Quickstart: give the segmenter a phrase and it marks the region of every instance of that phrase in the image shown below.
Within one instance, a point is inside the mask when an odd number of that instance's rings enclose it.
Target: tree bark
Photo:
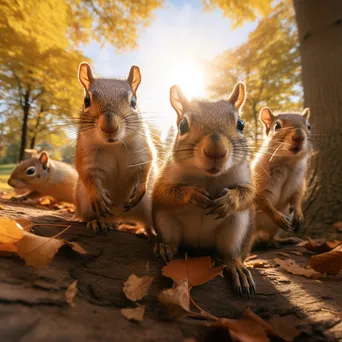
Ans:
[[[41,108],[38,114],[38,116],[36,122],[35,129],[33,135],[31,139],[30,145],[30,149],[34,149],[35,148],[36,140],[39,130],[40,120],[41,120],[41,116],[44,110]]]
[[[342,136],[341,132],[342,124],[342,0],[293,0],[298,30],[302,68],[302,77],[304,92],[304,101],[305,107],[309,107],[311,111],[310,121],[312,126],[312,137],[313,143],[318,142],[318,153],[313,156],[308,173],[308,184],[307,199],[304,206],[307,228],[316,225],[331,226],[333,222],[342,221],[342,203],[341,199],[342,187]]]
[[[24,102],[22,107],[23,109],[23,120],[22,125],[21,140],[19,158],[19,162],[23,160],[24,159],[24,155],[27,142],[27,128],[29,115],[30,107],[30,100],[29,102],[30,96],[30,92],[31,91],[27,90],[24,96]]]

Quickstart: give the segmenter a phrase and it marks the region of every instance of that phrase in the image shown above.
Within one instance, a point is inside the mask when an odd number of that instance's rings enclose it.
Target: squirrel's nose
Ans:
[[[113,118],[109,118],[105,116],[101,116],[99,121],[99,125],[102,131],[108,134],[112,134],[118,131],[119,126],[117,120],[116,120]]]
[[[104,132],[109,134],[114,133],[118,130],[118,126],[116,125],[106,125],[105,127],[101,126],[101,130]]]
[[[224,157],[225,157],[225,156],[227,152],[227,150],[221,151],[207,151],[205,148],[204,151],[205,156],[211,159],[220,159]]]
[[[292,135],[292,140],[298,143],[303,142],[305,138],[303,135]]]

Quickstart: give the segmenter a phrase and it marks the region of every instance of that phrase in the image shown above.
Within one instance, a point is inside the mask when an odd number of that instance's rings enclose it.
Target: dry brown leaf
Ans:
[[[337,249],[326,253],[324,253],[317,255],[312,256],[310,260],[310,265],[314,270],[323,274],[334,275],[338,274],[341,271],[342,267],[342,251]]]
[[[309,278],[313,278],[317,279],[322,277],[322,275],[311,269],[306,269],[297,264],[294,260],[290,259],[283,260],[278,258],[275,259],[276,264],[280,265],[281,268],[292,274],[305,276],[305,277]]]
[[[252,261],[245,262],[245,264],[247,267],[258,268],[265,268],[269,267],[269,265],[267,261],[265,260],[250,260]]]
[[[82,247],[77,243],[75,242],[69,242],[65,240],[62,240],[64,243],[66,245],[73,249],[75,251],[79,253],[80,254],[88,254],[88,252]]]
[[[143,321],[145,309],[143,306],[139,306],[136,308],[124,308],[120,310],[121,313],[127,320],[132,321],[139,322]]]
[[[17,220],[16,218],[16,222],[24,229],[22,230],[29,231],[30,231],[33,226],[33,224],[30,220],[23,218],[18,218]]]
[[[307,250],[320,254],[321,253],[325,253],[330,251],[335,248],[342,243],[341,241],[337,240],[325,242],[321,244],[319,244],[311,239],[309,238],[307,242],[304,246]]]
[[[125,293],[126,297],[132,301],[135,301],[140,300],[147,295],[151,285],[153,281],[153,277],[144,276],[140,278],[133,274],[131,274],[128,279],[124,282],[123,292]]]
[[[170,278],[176,282],[181,280],[188,279],[189,287],[201,285],[209,281],[218,275],[222,273],[222,271],[225,267],[224,265],[212,268],[212,262],[210,257],[201,257],[197,258],[190,258],[186,260],[182,259],[175,259],[170,262],[162,268],[163,275]]]
[[[166,308],[170,317],[173,318],[179,318],[184,317],[190,314],[190,306],[189,285],[187,280],[182,280],[178,282],[175,282],[173,288],[164,290],[159,294],[158,299]]]
[[[8,252],[13,253],[17,252],[17,247],[12,243],[8,243],[4,244],[0,243],[0,252]]]
[[[282,255],[280,256],[288,257],[289,259],[290,255],[284,252],[278,252],[277,255]]]
[[[245,342],[268,342],[269,340],[265,332],[264,327],[254,320],[250,319],[251,318],[245,316],[237,320],[223,318],[209,325],[214,326],[220,326],[228,329],[229,333],[231,337],[232,341]]]
[[[253,254],[255,255],[251,255],[246,258],[245,261],[246,262],[256,259],[258,256],[259,255]]]
[[[0,217],[0,243],[6,244],[7,243],[14,243],[18,241],[23,238],[24,234],[24,230],[19,226],[15,220],[14,220],[4,216]]]
[[[333,224],[333,226],[338,232],[342,232],[342,222],[337,222]]]
[[[53,238],[44,237],[32,234],[28,232],[24,232],[24,237],[15,244],[18,249],[17,253],[21,258],[25,260],[26,265],[37,266],[47,266],[52,260],[54,256],[58,251],[61,246],[65,243],[61,240]]]
[[[299,335],[299,333],[295,326],[294,321],[290,316],[286,317],[282,317],[278,315],[274,315],[268,320],[268,324],[273,328],[276,333],[276,336],[281,338],[285,341],[289,342],[293,341],[295,337]]]
[[[72,307],[75,307],[73,300],[76,295],[78,291],[77,286],[78,280],[76,280],[70,284],[67,289],[65,293],[67,303]]]

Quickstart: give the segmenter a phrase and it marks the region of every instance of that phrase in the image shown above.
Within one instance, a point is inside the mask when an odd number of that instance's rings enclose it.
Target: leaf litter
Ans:
[[[78,291],[77,286],[78,280],[75,280],[69,285],[65,293],[66,301],[71,307],[75,307],[75,305],[73,301]]]
[[[280,265],[281,268],[285,270],[289,273],[296,275],[300,275],[304,276],[308,278],[316,278],[314,279],[322,278],[321,274],[312,269],[307,269],[297,264],[294,260],[290,259],[283,260],[278,258],[275,259],[276,264]]]
[[[124,282],[123,291],[128,299],[135,302],[145,297],[148,293],[154,278],[152,277],[145,276],[141,277],[142,278],[136,276],[135,274],[131,274],[128,279]]]
[[[146,309],[142,306],[139,306],[135,308],[122,308],[120,311],[123,316],[128,320],[130,321],[139,322],[143,321],[145,310]]]
[[[316,271],[323,274],[332,275],[336,275],[341,271],[342,267],[342,249],[340,245],[336,248],[328,252],[312,256],[310,260],[310,266]]]

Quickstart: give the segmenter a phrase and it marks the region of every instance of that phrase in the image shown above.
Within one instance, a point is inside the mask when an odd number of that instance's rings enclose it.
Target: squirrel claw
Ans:
[[[99,220],[92,220],[87,223],[87,227],[92,230],[95,234],[100,233],[106,233],[111,227],[109,223],[105,221]]]
[[[161,257],[164,261],[166,263],[172,260],[174,253],[172,249],[173,248],[166,244],[161,242],[156,242],[154,248],[154,253],[157,257]]]

